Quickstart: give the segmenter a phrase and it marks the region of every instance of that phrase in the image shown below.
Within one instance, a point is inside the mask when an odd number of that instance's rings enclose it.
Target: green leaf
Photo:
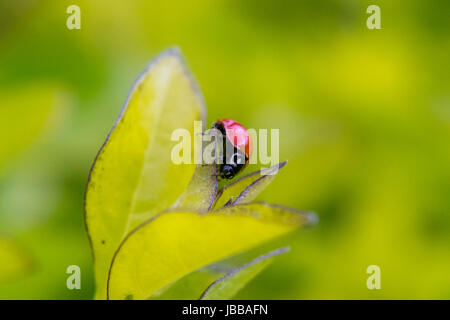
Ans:
[[[174,205],[173,208],[178,208],[193,209],[196,211],[208,211],[211,207],[216,196],[218,183],[217,178],[217,167],[215,163],[210,165],[198,165],[190,182],[187,188]]]
[[[171,159],[171,150],[177,143],[171,140],[172,132],[177,129],[186,129],[194,137],[194,121],[205,120],[205,110],[202,98],[178,51],[171,49],[158,56],[138,79],[130,94],[118,119],[97,157],[91,170],[86,193],[85,210],[85,220],[94,254],[97,289],[96,298],[105,298],[107,274],[113,254],[123,239],[132,229],[151,217],[173,205],[188,185],[195,170],[195,164],[175,164]]]
[[[156,293],[150,298],[153,300],[194,300],[198,299],[206,287],[219,278],[225,274],[222,272],[216,272],[206,268],[202,268],[185,276],[178,280],[174,283],[168,285],[168,288],[164,288],[161,290],[161,294]]]
[[[178,280],[155,293],[150,299],[157,300],[196,300],[202,295],[206,288],[214,282],[244,265],[262,254],[262,252],[267,252],[267,251],[264,245],[256,248],[211,264],[196,270]]]
[[[8,239],[0,237],[0,261],[3,263],[0,263],[0,283],[10,281],[16,279],[25,275],[31,272],[33,268],[34,263],[29,254],[20,246],[16,243]]]
[[[249,282],[261,272],[266,267],[272,262],[275,256],[288,252],[290,247],[285,247],[272,251],[257,258],[239,268],[235,269],[226,275],[215,281],[204,291],[200,298],[202,300],[224,300],[232,298],[237,293]]]
[[[238,179],[219,190],[213,208],[218,209],[226,205],[248,203],[255,199],[259,193],[263,191],[273,180],[276,176],[279,169],[283,168],[287,161],[268,168],[255,171]]]
[[[123,242],[115,254],[110,270],[108,281],[108,298],[113,299],[147,299],[170,284],[197,269],[247,250],[315,222],[315,215],[302,213],[285,207],[269,205],[264,203],[255,203],[251,204],[228,207],[209,214],[199,214],[195,212],[171,212],[163,213],[136,228]]]

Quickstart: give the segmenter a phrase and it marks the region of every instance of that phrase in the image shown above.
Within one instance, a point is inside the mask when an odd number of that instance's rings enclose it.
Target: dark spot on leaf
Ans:
[[[104,244],[105,244],[105,240],[102,240],[101,243]]]
[[[133,295],[132,294],[128,294],[125,298],[125,300],[133,300]]]

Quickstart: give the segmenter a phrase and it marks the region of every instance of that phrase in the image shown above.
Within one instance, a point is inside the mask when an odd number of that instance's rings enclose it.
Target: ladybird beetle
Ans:
[[[222,160],[218,165],[218,176],[223,179],[231,179],[244,169],[248,165],[252,152],[252,140],[248,133],[246,128],[234,120],[228,119],[222,119],[213,124],[212,128],[219,130],[224,138],[223,141],[223,148],[221,156]]]

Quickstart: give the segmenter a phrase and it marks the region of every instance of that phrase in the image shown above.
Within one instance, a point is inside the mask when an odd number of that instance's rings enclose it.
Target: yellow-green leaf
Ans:
[[[276,176],[279,169],[283,168],[287,161],[265,169],[255,171],[238,179],[219,190],[213,208],[219,209],[225,205],[232,204],[237,204],[248,203],[255,199],[259,193],[263,191],[272,181]]]
[[[250,249],[256,246],[293,231],[305,225],[315,222],[315,215],[301,213],[285,207],[268,205],[264,203],[251,204],[228,207],[212,213],[202,215],[195,212],[169,212],[161,214],[138,227],[124,240],[115,255],[111,266],[108,282],[108,298],[113,299],[147,299],[170,284],[193,271],[210,264]]]
[[[261,272],[266,267],[273,261],[274,257],[289,251],[289,246],[272,251],[257,258],[239,268],[235,269],[229,273],[215,281],[205,290],[201,296],[200,300],[224,300],[232,298],[237,293],[249,282]]]
[[[166,288],[166,290],[162,289],[161,294],[156,294],[151,297],[152,300],[195,300],[199,298],[205,289],[207,287],[213,282],[225,274],[222,272],[216,272],[206,268],[202,268],[195,271],[180,279]]]
[[[125,236],[135,227],[159,212],[172,206],[188,185],[195,169],[195,164],[175,164],[171,158],[171,152],[176,143],[170,139],[175,129],[186,129],[194,137],[194,121],[205,120],[205,110],[201,96],[178,51],[171,49],[158,56],[138,79],[130,94],[118,119],[98,155],[92,168],[86,193],[85,216],[86,224],[94,253],[97,288],[97,298],[105,298],[107,274],[113,254]]]
[[[33,269],[33,262],[29,254],[25,252],[25,250],[14,242],[8,239],[0,237],[0,283],[3,282],[11,281],[27,274]]]
[[[190,182],[187,188],[174,205],[173,208],[179,208],[192,209],[196,211],[208,211],[211,207],[217,194],[217,167],[215,163],[210,165],[198,165]]]

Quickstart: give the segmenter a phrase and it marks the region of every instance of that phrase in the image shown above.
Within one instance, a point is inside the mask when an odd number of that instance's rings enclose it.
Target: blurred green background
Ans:
[[[321,216],[319,225],[290,237],[292,252],[281,257],[239,294],[236,298],[295,299],[399,299],[450,299],[450,1],[350,1],[327,0],[287,1],[238,0],[218,1],[61,1],[1,0],[0,8],[0,235],[8,239],[29,257],[29,272],[11,277],[0,284],[0,299],[91,299],[94,291],[92,258],[83,222],[83,194],[90,166],[114,121],[134,80],[156,54],[173,45],[180,47],[205,96],[209,124],[219,118],[233,118],[251,128],[280,128],[280,160],[289,159],[288,164],[273,183],[259,198],[267,201],[315,211]],[[65,269],[74,263],[82,269],[82,290],[67,290]],[[381,6],[381,30],[368,30],[366,9],[371,3]],[[81,7],[81,30],[68,30],[66,9],[72,3]],[[373,263],[381,268],[381,290],[368,290],[366,268]],[[0,257],[0,264],[7,266],[9,262]]]

